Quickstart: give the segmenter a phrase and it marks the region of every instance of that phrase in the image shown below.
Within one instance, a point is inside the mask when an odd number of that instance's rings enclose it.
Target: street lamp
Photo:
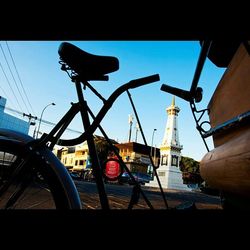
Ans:
[[[51,103],[47,105],[46,105],[42,111],[41,114],[40,118],[37,132],[36,137],[37,139],[38,137],[40,127],[43,114],[46,108],[51,105],[57,105],[55,103]]]
[[[152,135],[151,150],[150,155],[152,158],[153,144],[154,134],[157,129],[154,129]],[[150,174],[151,177],[153,177],[153,169],[152,171],[153,166],[151,164],[150,170],[148,170]],[[155,164],[154,162],[153,165]]]
[[[150,155],[152,156],[153,144],[154,134],[157,129],[155,129],[153,130],[152,139],[151,147],[151,151]]]
[[[136,123],[136,133],[135,142],[137,142],[137,138],[138,132],[140,128],[138,123]]]
[[[129,132],[129,137],[128,142],[130,142],[131,138],[132,127],[133,121],[133,115],[131,114],[129,114],[129,118],[128,121],[130,125]]]

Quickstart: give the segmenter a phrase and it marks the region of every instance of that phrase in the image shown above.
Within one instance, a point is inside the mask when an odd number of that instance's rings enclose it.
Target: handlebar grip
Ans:
[[[132,80],[129,83],[130,86],[131,84],[130,88],[134,88],[144,85],[154,82],[159,81],[160,79],[160,78],[159,74],[154,74],[156,75],[153,75],[145,77]]]
[[[177,88],[164,84],[162,84],[161,89],[162,91],[167,92],[171,94],[175,95],[187,101],[190,101],[192,99],[191,96],[190,92],[182,89]]]

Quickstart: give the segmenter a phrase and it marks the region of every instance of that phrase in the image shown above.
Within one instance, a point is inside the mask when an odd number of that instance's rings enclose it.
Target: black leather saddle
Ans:
[[[59,47],[58,51],[61,60],[69,66],[71,70],[72,70],[80,76],[81,80],[87,80],[85,81],[94,80],[108,80],[108,76],[106,74],[119,70],[119,61],[116,57],[106,56],[95,55],[88,53],[84,51],[72,44],[67,42],[62,42]]]

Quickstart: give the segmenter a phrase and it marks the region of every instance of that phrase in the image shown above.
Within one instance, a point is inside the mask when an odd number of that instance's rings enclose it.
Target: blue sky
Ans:
[[[171,103],[172,95],[161,91],[160,88],[162,83],[189,90],[193,77],[201,47],[199,41],[67,41],[90,53],[101,55],[114,56],[118,58],[120,66],[119,70],[109,75],[109,81],[94,81],[90,83],[106,98],[119,86],[133,79],[155,74],[160,74],[160,81],[130,91],[138,112],[148,144],[151,145],[153,130],[158,129],[154,134],[154,145],[159,147],[162,141],[167,119],[166,109]],[[43,119],[56,123],[69,108],[71,102],[76,102],[77,98],[74,86],[65,72],[61,71],[59,62],[58,47],[62,41],[7,41],[21,79],[35,115],[39,118],[43,109],[48,103],[55,102],[56,106],[50,106],[44,111]],[[198,160],[206,153],[206,149],[195,126],[189,104],[177,97],[176,104],[181,110],[179,114],[178,121],[180,142],[183,146],[182,154]],[[132,108],[125,92],[117,101],[104,119],[102,125],[110,137],[125,143],[128,139],[129,126],[128,121],[128,115],[132,113]],[[204,95],[203,99],[197,106],[201,109],[206,108],[215,88],[226,68],[218,68],[207,59],[198,85],[203,88]],[[7,106],[25,113],[29,112],[23,104],[4,58],[2,51],[0,51],[0,61],[7,75],[20,104],[18,105],[3,74],[0,69],[1,96],[7,95]],[[101,107],[102,103],[86,90],[86,98],[95,115]],[[82,126],[78,116],[69,127],[81,132]],[[9,61],[10,66],[12,66],[5,40],[1,41],[1,45]],[[52,127],[41,123],[41,131],[48,132]],[[65,133],[65,138],[78,136],[74,133]],[[133,126],[132,139],[135,140],[135,130],[136,122]],[[207,141],[210,148],[214,147],[210,137]],[[142,142],[142,137],[138,134],[138,142]],[[32,127],[30,134],[34,133]],[[19,84],[18,78],[16,77],[17,84]]]

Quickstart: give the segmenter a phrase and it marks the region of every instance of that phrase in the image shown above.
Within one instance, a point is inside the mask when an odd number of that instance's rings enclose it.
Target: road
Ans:
[[[221,209],[220,198],[215,196],[208,195],[200,192],[192,191],[182,191],[178,190],[164,189],[164,193],[166,198],[168,207],[171,208],[175,208],[179,205],[188,202],[194,203],[197,209]],[[106,191],[108,196],[110,208],[113,209],[125,209],[128,207],[133,188],[133,186],[127,185],[105,184]],[[93,182],[79,181],[75,181],[79,194],[81,198],[83,209],[101,209],[101,207],[95,183]],[[166,209],[166,206],[163,200],[163,198],[159,189],[142,186],[142,190],[145,195],[151,203],[154,209]],[[133,206],[133,209],[150,209],[144,199],[142,195],[140,195],[139,200],[137,204]]]

